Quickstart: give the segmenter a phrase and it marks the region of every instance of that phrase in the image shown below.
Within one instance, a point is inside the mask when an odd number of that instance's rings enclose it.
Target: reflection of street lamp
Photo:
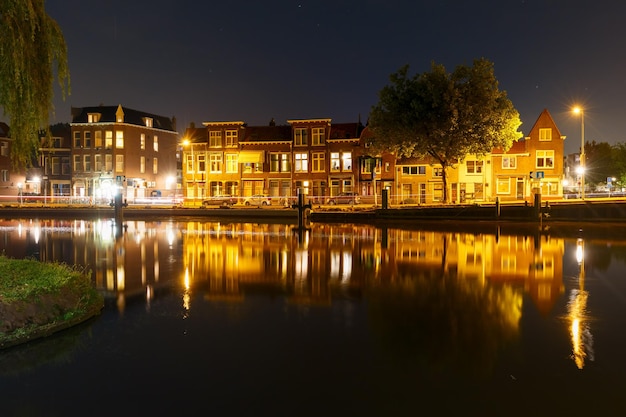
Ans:
[[[576,114],[580,114],[581,118],[581,143],[580,158],[581,180],[581,199],[585,199],[585,162],[584,125],[584,113],[582,107],[575,107],[572,111]]]
[[[584,239],[578,239],[576,245],[576,260],[579,266],[579,284],[578,289],[572,290],[568,304],[568,316],[570,323],[570,332],[571,338],[573,359],[579,369],[582,369],[586,358],[589,357],[590,360],[594,361],[593,340],[589,327],[586,322],[587,314],[587,304],[588,292],[584,289],[585,275],[585,268]]]

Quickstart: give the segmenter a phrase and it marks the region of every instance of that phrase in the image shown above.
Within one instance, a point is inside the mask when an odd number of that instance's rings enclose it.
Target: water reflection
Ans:
[[[330,306],[337,297],[364,297],[368,299],[372,326],[380,340],[400,357],[418,362],[426,358],[433,369],[441,370],[451,366],[470,368],[472,372],[485,372],[490,369],[498,351],[520,337],[520,324],[525,300],[531,300],[534,309],[544,316],[549,315],[565,294],[564,265],[572,256],[565,256],[566,239],[537,234],[517,235],[498,235],[383,228],[345,224],[313,224],[309,230],[296,231],[291,225],[189,221],[127,221],[119,231],[113,221],[104,219],[96,221],[74,220],[0,221],[0,249],[10,257],[36,257],[45,261],[60,261],[84,266],[91,271],[96,287],[113,301],[122,315],[130,298],[144,299],[147,310],[162,289],[173,288],[181,290],[183,319],[193,313],[193,294],[202,294],[205,302],[241,303],[247,294],[258,292],[284,295],[290,304],[304,306]],[[580,238],[576,244],[579,286],[569,289],[568,322],[574,362],[579,369],[595,357],[587,312],[588,293],[585,289],[585,242]]]
[[[572,288],[568,304],[568,318],[570,321],[570,333],[572,341],[572,357],[578,369],[583,369],[587,356],[592,361],[594,360],[593,339],[588,321],[587,312],[587,305],[588,293],[585,289],[585,267],[584,240],[579,238],[576,244],[576,259],[579,271],[578,278],[578,288]]]

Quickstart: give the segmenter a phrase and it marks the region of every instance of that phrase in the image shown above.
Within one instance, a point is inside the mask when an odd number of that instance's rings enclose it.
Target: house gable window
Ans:
[[[551,141],[552,139],[552,129],[548,128],[540,128],[539,131],[539,140],[542,141]]]

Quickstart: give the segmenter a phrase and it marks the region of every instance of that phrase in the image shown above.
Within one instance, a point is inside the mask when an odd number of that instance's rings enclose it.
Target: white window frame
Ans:
[[[552,129],[550,128],[540,128],[539,131],[539,141],[551,141],[552,139]]]
[[[326,144],[325,143],[325,128],[321,127],[315,127],[317,128],[312,128],[312,145],[317,146]]]
[[[536,168],[543,169],[554,169],[555,159],[555,150],[536,150]]]
[[[502,169],[516,169],[517,167],[517,157],[515,156],[503,156],[502,159]]]

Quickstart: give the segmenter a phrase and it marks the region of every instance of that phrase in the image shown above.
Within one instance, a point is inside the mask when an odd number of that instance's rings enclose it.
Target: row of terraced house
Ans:
[[[26,195],[44,199],[49,202],[72,201],[109,202],[114,192],[122,192],[129,203],[143,203],[154,199],[183,200],[188,204],[197,203],[206,197],[227,194],[239,198],[263,193],[276,202],[303,192],[312,203],[323,203],[331,196],[346,192],[358,193],[366,203],[380,202],[381,191],[386,190],[392,204],[428,204],[441,202],[443,198],[442,167],[430,158],[397,158],[391,154],[371,154],[368,147],[368,128],[359,121],[350,123],[333,123],[330,118],[300,119],[287,120],[285,124],[276,124],[273,119],[265,126],[251,126],[243,121],[214,121],[202,123],[202,127],[188,126],[182,134],[177,133],[175,119],[118,106],[72,107],[72,123],[53,127],[52,140],[42,138],[42,147],[33,167],[21,174],[10,170],[10,134],[0,132],[0,168],[0,195],[7,199]],[[515,142],[509,150],[496,149],[484,156],[468,155],[447,172],[450,200],[457,203],[491,201],[532,201],[533,194],[540,193],[544,199],[563,198],[564,139],[548,111],[544,110],[526,136]]]

